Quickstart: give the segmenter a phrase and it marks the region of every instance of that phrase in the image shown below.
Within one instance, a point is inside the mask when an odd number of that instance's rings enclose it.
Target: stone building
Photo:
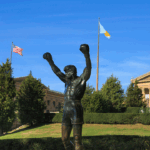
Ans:
[[[60,111],[61,107],[61,103],[64,102],[64,94],[60,92],[53,91],[51,90],[43,84],[42,84],[44,88],[43,88],[46,93],[45,97],[44,98],[44,102],[45,102],[47,107],[44,111],[44,113],[55,113]],[[24,77],[22,77],[14,78],[15,82],[16,90],[19,91],[20,86],[23,80],[24,80],[28,77],[26,76]]]
[[[134,83],[135,83],[135,80],[138,79],[136,80],[140,83],[137,84],[140,89],[142,90],[142,95],[143,93],[144,99],[148,100],[147,101],[147,107],[150,107],[150,72],[147,73],[142,75],[138,77],[134,79],[131,79],[131,82]]]

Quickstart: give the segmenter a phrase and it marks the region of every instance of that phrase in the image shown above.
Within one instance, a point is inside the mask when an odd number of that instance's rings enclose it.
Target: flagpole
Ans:
[[[98,45],[97,58],[97,73],[96,86],[96,91],[98,91],[98,80],[99,66],[99,35],[100,31],[99,26],[100,18],[98,18]]]
[[[11,49],[11,53],[10,64],[12,61],[12,47],[13,43],[12,41]]]

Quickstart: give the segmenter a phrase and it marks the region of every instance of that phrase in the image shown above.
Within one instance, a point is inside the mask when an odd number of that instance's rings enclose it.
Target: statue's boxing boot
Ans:
[[[66,150],[74,150],[74,145],[71,141],[69,142],[63,142],[65,149]]]
[[[75,135],[74,145],[75,149],[73,150],[85,150],[84,145],[83,147],[83,143],[81,143],[81,138],[78,136],[80,135],[76,136]]]

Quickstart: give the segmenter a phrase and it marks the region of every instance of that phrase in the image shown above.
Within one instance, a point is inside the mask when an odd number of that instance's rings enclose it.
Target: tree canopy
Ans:
[[[12,78],[12,72],[11,65],[9,61],[9,59],[7,59],[6,63],[1,66],[0,64],[0,126],[1,132],[0,134],[3,134],[3,132],[8,132],[11,127],[16,117],[15,112],[16,102],[15,104],[14,98],[16,95],[16,91],[14,78]]]
[[[46,109],[46,105],[44,101],[45,91],[43,91],[43,86],[41,83],[41,79],[37,80],[32,76],[31,71],[29,75],[29,76],[21,83],[19,91],[17,93],[16,99],[18,104],[19,118],[20,119],[22,124],[24,124],[29,123],[32,127],[33,123],[38,123],[43,121],[44,119],[44,109]]]
[[[119,112],[121,110],[122,104],[124,100],[124,90],[123,90],[119,80],[117,79],[119,78],[113,77],[113,73],[111,76],[112,77],[107,78],[106,82],[105,83],[102,87],[101,90],[103,97],[107,102],[107,104],[112,112],[112,108],[113,109]]]
[[[90,100],[92,95],[95,90],[96,89],[92,86],[90,86],[89,83],[86,87],[86,88],[83,98],[82,97],[81,102],[83,107],[83,111],[85,112],[89,112],[90,110]]]
[[[138,85],[138,81],[136,80],[134,85],[134,83],[130,83],[129,87],[127,89],[126,96],[127,94],[126,98],[126,102],[125,100],[126,106],[127,107],[146,107],[147,103],[146,105],[146,101],[143,101],[143,97],[144,99],[142,92],[142,90],[138,87],[137,83]]]

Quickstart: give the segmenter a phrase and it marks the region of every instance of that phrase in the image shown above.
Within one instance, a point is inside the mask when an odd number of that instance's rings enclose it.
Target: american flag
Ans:
[[[22,53],[23,49],[19,47],[14,45],[15,44],[12,44],[13,50],[13,52],[17,53],[22,56],[23,56]]]

